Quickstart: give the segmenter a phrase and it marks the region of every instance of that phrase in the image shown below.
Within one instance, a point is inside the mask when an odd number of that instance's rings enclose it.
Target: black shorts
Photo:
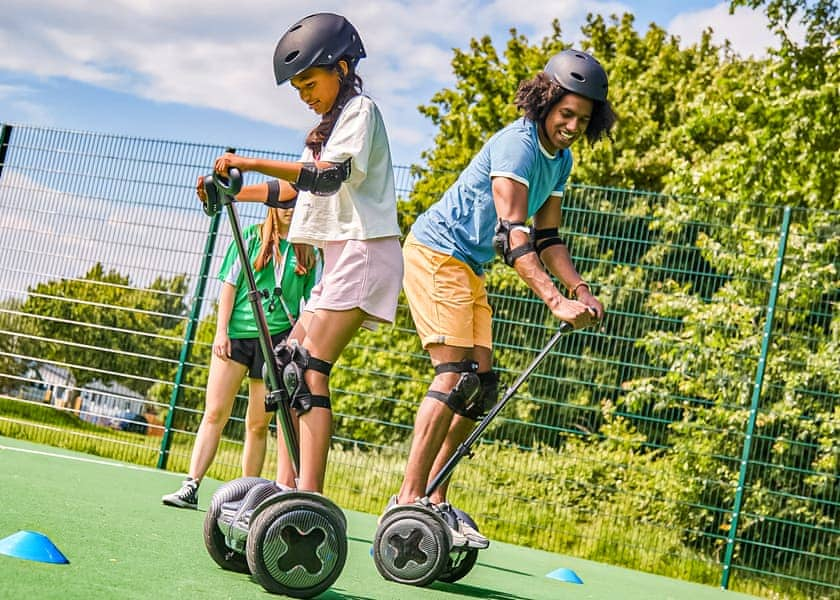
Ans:
[[[230,358],[235,361],[248,367],[248,374],[249,378],[262,379],[262,371],[264,363],[263,357],[258,338],[248,338],[246,339],[230,339],[231,347]],[[286,340],[290,330],[285,331],[271,336],[272,345],[272,349],[278,344]]]

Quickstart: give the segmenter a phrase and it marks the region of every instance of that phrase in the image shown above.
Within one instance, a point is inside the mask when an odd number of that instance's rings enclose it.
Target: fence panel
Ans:
[[[609,316],[600,327],[564,337],[484,434],[473,459],[459,465],[451,489],[452,501],[471,513],[490,537],[772,597],[827,598],[840,594],[840,459],[836,442],[840,428],[839,215],[576,185],[566,193],[563,232],[580,272],[607,306]],[[194,198],[194,184],[222,147],[5,125],[0,181],[0,434],[185,472],[202,409],[219,283],[215,276],[231,236],[224,216],[214,225]],[[358,334],[332,372],[335,427],[326,493],[345,508],[377,512],[399,487],[415,411],[433,375],[403,301],[393,326]],[[552,317],[509,268],[497,264],[487,274],[494,314],[495,361],[504,385],[511,382],[555,332]],[[239,475],[246,395],[239,396],[210,475],[228,480]],[[409,167],[395,167],[399,196],[407,198],[415,179]],[[244,226],[265,214],[260,204],[237,205]],[[272,443],[263,475],[270,476],[277,464]],[[249,149],[240,151],[280,159],[295,156]]]

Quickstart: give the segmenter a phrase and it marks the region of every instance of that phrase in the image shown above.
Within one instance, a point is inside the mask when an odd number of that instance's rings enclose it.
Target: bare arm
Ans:
[[[221,359],[226,361],[230,355],[230,340],[228,334],[228,328],[233,308],[235,297],[236,287],[226,282],[222,286],[220,294],[217,315],[216,332],[213,344],[213,354]]]
[[[556,318],[569,322],[576,328],[587,327],[592,321],[593,317],[586,305],[566,298],[561,294],[549,276],[544,270],[536,253],[530,252],[516,259],[513,266],[517,273],[534,292],[549,308]],[[495,177],[492,182],[494,202],[499,219],[515,222],[524,222],[527,218],[527,188],[521,183],[505,177]],[[510,247],[515,248],[530,242],[529,236],[525,231],[513,230],[510,235]]]
[[[545,266],[572,294],[575,298],[593,310],[600,320],[604,315],[604,309],[602,305],[592,294],[588,284],[580,276],[575,267],[567,246],[563,244],[556,244],[547,247],[540,253],[539,257]],[[561,223],[562,201],[561,197],[551,196],[534,216],[534,229],[557,229]]]
[[[268,183],[261,183],[244,186],[236,196],[236,200],[240,202],[266,202],[268,195]],[[297,195],[297,190],[294,189],[289,182],[280,180],[279,201],[288,201],[294,199]],[[196,192],[199,198],[202,202],[206,202],[207,198],[204,186],[204,177],[199,177],[196,184]]]

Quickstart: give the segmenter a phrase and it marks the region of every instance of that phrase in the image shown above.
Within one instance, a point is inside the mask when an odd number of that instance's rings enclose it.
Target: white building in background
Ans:
[[[142,416],[145,411],[145,400],[143,396],[121,384],[112,381],[106,384],[97,380],[85,385],[81,390],[81,401],[79,416],[82,420],[95,424],[112,427],[117,427],[131,415]]]
[[[75,379],[70,371],[63,367],[48,363],[33,362],[28,364],[24,374],[25,380],[20,387],[18,395],[25,400],[47,403],[59,407],[67,407],[72,408],[71,403],[76,394],[76,384]]]

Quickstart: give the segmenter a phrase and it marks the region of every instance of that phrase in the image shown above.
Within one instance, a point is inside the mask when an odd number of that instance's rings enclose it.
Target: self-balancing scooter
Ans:
[[[224,569],[249,573],[268,591],[296,598],[310,598],[323,592],[333,584],[342,571],[347,556],[346,520],[340,508],[324,496],[315,493],[280,489],[271,481],[255,477],[242,477],[221,486],[213,496],[204,523],[204,539],[209,555]],[[247,280],[250,301],[259,330],[259,342],[265,365],[264,373],[268,390],[267,405],[277,405],[277,420],[296,472],[299,468],[299,451],[286,391],[275,361],[268,328],[234,204],[234,197],[242,188],[242,175],[237,169],[231,169],[227,179],[215,173],[204,178],[204,188],[208,198],[203,207],[208,215],[215,216],[223,205],[226,209],[243,272]]]
[[[418,586],[426,586],[437,580],[452,583],[464,577],[475,565],[479,549],[466,547],[454,547],[449,525],[445,519],[452,518],[434,507],[429,500],[430,495],[449,478],[461,459],[469,455],[471,446],[476,442],[495,416],[500,412],[522,384],[563,335],[574,329],[569,323],[561,322],[559,329],[528,366],[478,424],[465,441],[460,445],[426,488],[425,497],[415,504],[394,506],[384,514],[376,532],[373,545],[373,556],[377,569],[384,578],[401,583]],[[453,509],[457,516],[476,529],[476,525],[466,513]]]

